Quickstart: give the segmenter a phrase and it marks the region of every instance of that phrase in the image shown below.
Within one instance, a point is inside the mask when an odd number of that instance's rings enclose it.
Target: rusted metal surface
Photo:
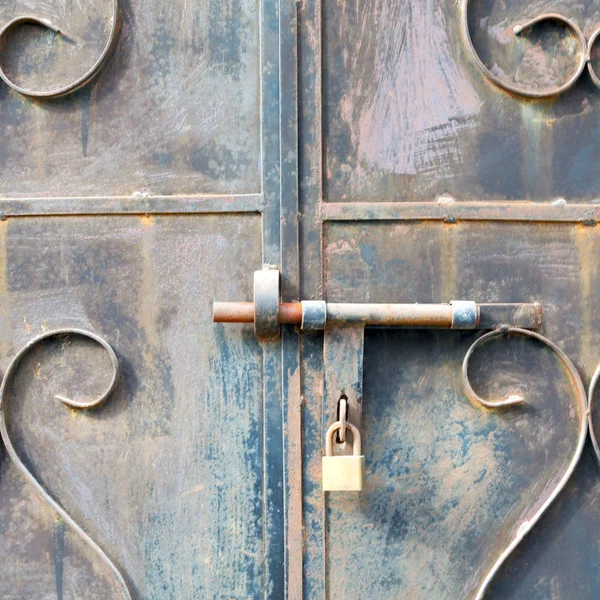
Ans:
[[[328,323],[331,328],[342,325],[374,325],[391,326],[395,325],[416,326],[420,325],[443,328],[451,328],[453,317],[452,307],[448,304],[433,305],[407,304],[396,305],[392,304],[370,304],[328,303]]]
[[[213,321],[219,323],[254,323],[255,319],[255,307],[254,302],[213,302]],[[280,303],[279,308],[279,322],[282,324],[291,324],[300,325],[302,317],[302,305],[299,303]]]
[[[399,224],[332,224],[325,230],[329,299],[357,300],[366,296],[384,301],[402,293],[432,301],[446,294],[477,297],[483,294],[494,299],[539,298],[544,304],[544,332],[554,331],[553,338],[573,356],[588,356],[588,365],[595,364],[594,348],[587,346],[587,327],[594,324],[590,311],[592,299],[572,292],[586,283],[586,271],[580,268],[597,245],[593,229],[574,230],[570,225],[531,225],[527,232],[518,224],[475,223],[455,226],[425,223]],[[391,528],[397,513],[419,521],[422,507],[431,504],[432,487],[425,485],[423,473],[433,468],[447,468],[447,478],[458,468],[438,447],[439,457],[424,459],[424,447],[432,453],[432,432],[448,431],[449,423],[438,414],[428,426],[414,414],[403,412],[404,403],[433,402],[436,408],[449,404],[443,418],[464,427],[466,416],[458,407],[465,399],[460,388],[455,388],[457,363],[466,354],[468,337],[439,339],[413,334],[367,332],[365,355],[365,387],[363,405],[364,440],[367,469],[367,496],[374,475],[373,495],[361,500],[362,519],[355,522],[348,501],[336,508],[335,530],[327,537],[329,553],[340,535],[365,535],[360,523],[389,523]],[[478,487],[496,479],[500,490],[508,467],[492,468],[490,458],[477,457],[490,437],[473,433],[461,438],[466,462],[457,472],[464,472],[465,464],[480,465],[481,483],[436,485],[435,506],[457,506],[457,514],[470,513],[478,524],[460,544],[451,531],[467,527],[443,518],[439,525],[428,524],[429,537],[411,527],[398,533],[396,558],[385,558],[351,578],[354,586],[368,581],[371,595],[388,598],[391,591],[421,596],[475,597],[477,576],[484,577],[483,557],[500,555],[521,525],[508,503],[501,508],[500,498],[483,500],[468,510],[465,503],[478,497]],[[553,406],[542,429],[547,433],[559,427],[574,444],[554,453],[541,471],[537,458],[516,457],[517,448],[528,436],[509,429],[504,430],[505,444],[493,444],[495,460],[525,461],[508,480],[526,515],[538,501],[537,485],[520,489],[516,481],[538,480],[547,476],[548,492],[556,487],[553,477],[568,469],[561,452],[572,458],[577,446],[577,420],[566,426],[573,400],[569,387],[543,392],[527,379],[528,370],[549,369],[550,365],[535,367],[540,348],[522,346],[509,362],[479,364],[479,379],[487,371],[492,379],[501,376],[492,389],[511,395],[516,389],[529,394],[547,394],[544,401]],[[411,564],[391,589],[380,565]],[[344,593],[335,566],[341,558],[336,552],[329,565],[329,593]],[[445,551],[460,555],[470,552],[478,548],[463,572],[454,560],[443,567]],[[406,265],[402,280],[391,280],[378,274],[398,264]],[[407,457],[397,462],[369,462],[382,453]],[[412,473],[418,483],[410,486],[410,495],[403,494],[404,476]],[[405,348],[402,353],[390,343],[380,346],[384,335]],[[381,419],[389,424],[381,435],[372,429]],[[388,400],[389,396],[397,397],[393,423]],[[436,548],[435,559],[418,548],[422,545]],[[497,546],[484,548],[488,538],[495,538]],[[495,526],[483,527],[487,512]],[[410,579],[409,573],[423,572],[423,579]],[[566,309],[570,324],[558,322]],[[369,422],[368,410],[375,410],[378,417]],[[398,476],[398,481],[387,493],[382,491]],[[529,446],[533,452],[538,442],[534,435]],[[479,417],[474,414],[468,420],[475,427]],[[539,254],[538,244],[553,251]],[[524,370],[519,377],[515,372],[515,362]],[[396,238],[404,240],[403,244],[389,243]],[[449,390],[440,391],[446,379]],[[559,378],[560,367],[551,368]],[[357,282],[356,288],[347,284],[350,280]],[[425,270],[416,275],[417,265]],[[538,428],[533,421],[526,428]],[[378,478],[386,473],[385,484]],[[381,587],[373,590],[375,580]],[[522,478],[515,475],[523,468]],[[456,588],[451,582],[456,576]]]
[[[598,249],[597,174],[600,99],[591,72],[598,72],[598,44],[592,40],[600,15],[599,2],[470,0],[467,23],[478,58],[499,78],[534,93],[562,85],[579,67],[576,39],[559,23],[542,22],[516,37],[512,28],[548,12],[562,15],[578,26],[591,48],[588,69],[558,97],[533,101],[502,91],[483,76],[465,42],[462,3],[371,0],[362,5],[326,0],[301,5],[301,20],[301,231],[303,296],[333,302],[442,302],[450,298],[471,298],[480,302],[540,302],[545,309],[542,333],[564,350],[586,382],[599,359],[600,329],[594,305],[599,283],[592,259]],[[313,336],[305,340],[304,402],[305,585],[312,597],[427,598],[474,598],[486,573],[518,533],[520,523],[544,504],[577,453],[581,421],[569,376],[555,357],[532,340],[505,339],[486,348],[485,361],[473,363],[474,387],[488,398],[503,398],[517,390],[531,399],[531,405],[496,411],[472,405],[464,397],[458,372],[466,352],[476,338],[470,333],[366,330],[362,440],[368,473],[363,495],[323,501],[317,489],[321,448],[311,440],[324,433],[336,413],[322,390],[322,352]],[[492,580],[485,598],[596,598],[600,592],[597,545],[592,529],[598,525],[598,478],[591,444],[587,446],[571,480],[550,508]]]
[[[461,6],[438,1],[422,2],[371,0],[360,7],[335,0],[323,2],[323,147],[324,164],[323,199],[327,202],[432,202],[448,195],[459,201],[533,200],[546,203],[564,197],[569,203],[589,202],[596,198],[600,178],[592,167],[597,150],[599,94],[586,72],[569,91],[551,100],[530,102],[500,90],[479,72],[464,42]],[[552,23],[536,25],[529,35],[514,36],[513,27],[545,13],[558,13],[575,22],[589,40],[600,19],[600,4],[595,0],[575,5],[568,0],[544,0],[540,2],[471,0],[468,18],[474,46],[483,63],[503,79],[536,91],[562,84],[577,67],[574,37]],[[310,95],[314,65],[306,65],[305,90]],[[590,64],[598,71],[598,43],[593,47]],[[303,26],[305,31],[314,31],[316,16]],[[316,42],[306,34],[306,47]]]
[[[576,398],[575,408],[580,420],[578,443],[574,450],[571,461],[566,467],[564,473],[556,475],[557,483],[553,488],[544,490],[540,498],[536,500],[534,510],[524,518],[515,534],[513,539],[502,552],[485,575],[476,594],[476,600],[481,600],[485,595],[490,584],[505,561],[510,558],[516,548],[537,523],[555,500],[570,479],[580,459],[587,436],[588,428],[588,403],[586,391],[576,368],[562,350],[545,337],[537,333],[522,329],[506,327],[485,335],[474,342],[467,352],[463,361],[462,373],[463,387],[466,395],[473,403],[493,409],[499,409],[512,407],[523,404],[527,400],[519,393],[513,393],[503,399],[492,401],[484,399],[475,392],[469,379],[469,363],[475,349],[483,343],[496,338],[509,335],[516,335],[531,338],[547,346],[559,358],[570,377]]]
[[[325,331],[323,343],[323,360],[322,364],[323,376],[323,435],[334,422],[338,421],[338,407],[340,399],[344,398],[346,402],[346,418],[360,429],[362,422],[363,378],[364,343],[365,329],[361,326],[348,328],[330,328]],[[326,438],[323,437],[323,446]]]
[[[0,360],[7,366],[23,345],[48,329],[75,328],[97,331],[115,350],[123,369],[109,403],[84,413],[55,406],[57,390],[67,398],[95,398],[110,384],[110,362],[92,342],[47,339],[24,356],[7,389],[8,432],[25,465],[116,564],[135,598],[473,598],[489,583],[485,598],[596,599],[600,593],[598,478],[592,443],[557,500],[489,581],[496,562],[554,496],[580,449],[582,414],[568,368],[536,339],[494,338],[471,358],[469,374],[481,398],[505,398],[517,390],[527,402],[497,411],[469,401],[461,386],[460,367],[476,333],[359,328],[361,341],[336,367],[345,381],[331,383],[333,329],[297,332],[305,315],[300,298],[330,304],[442,303],[456,297],[477,300],[481,329],[505,323],[538,329],[561,348],[587,382],[599,360],[600,328],[596,312],[598,236],[600,54],[596,36],[600,2],[486,0],[462,2],[392,0],[288,2],[243,0],[120,2],[119,27],[109,59],[87,86],[59,100],[30,100],[7,85],[0,86]],[[119,597],[119,583],[107,565],[66,526],[0,452],[0,596],[18,598]],[[111,39],[113,0],[78,3],[14,0],[0,5],[0,28],[24,14],[54,24],[65,36],[29,23],[9,28],[2,37],[0,62],[11,82],[34,91],[66,89],[93,67]],[[320,487],[324,434],[334,420],[342,389],[354,389],[364,359],[360,424],[367,474],[363,493],[325,499]],[[249,274],[267,263],[281,270],[280,338],[259,344],[251,327],[213,324],[210,302],[252,297]],[[529,96],[563,92],[539,101],[500,90],[480,66]],[[255,306],[247,302],[223,317],[252,323]],[[515,35],[514,29],[541,16],[545,18]],[[591,421],[600,422],[597,402],[590,405]]]
[[[536,340],[546,346],[559,358],[570,378],[575,397],[573,408],[579,419],[578,440],[569,463],[565,465],[564,471],[555,473],[556,483],[547,487],[539,498],[533,498],[512,538],[507,539],[505,548],[499,547],[497,558],[484,556],[479,560],[484,569],[472,584],[477,586],[472,589],[466,587],[451,594],[473,595],[476,600],[482,599],[499,570],[556,499],[567,483],[574,471],[580,458],[588,432],[588,403],[585,389],[576,368],[562,350],[542,335],[525,329],[504,326],[486,334],[474,342],[466,352],[462,366],[462,379],[465,396],[474,404],[491,409],[507,409],[523,404],[526,400],[520,391],[514,390],[500,400],[485,400],[472,387],[469,376],[469,365],[475,350],[481,345],[491,340],[511,336],[522,336]],[[357,485],[356,465],[331,461],[333,454],[333,432],[349,427],[353,433],[353,440],[361,440],[357,429],[347,421],[347,406],[352,408],[352,419],[362,419],[364,332],[362,327],[348,329],[332,328],[326,331],[323,358],[323,365],[325,381],[324,396],[324,415],[334,414],[333,407],[338,404],[338,420],[328,426],[325,435],[326,450],[322,468],[323,491],[362,491],[363,479]],[[341,454],[348,460],[357,455],[356,445],[347,446],[345,437],[337,441],[346,452]],[[342,417],[339,411],[340,403],[342,403]],[[592,384],[590,394],[595,390]],[[364,466],[364,456],[360,463]],[[340,468],[335,472],[336,464]]]
[[[104,386],[90,370],[103,362],[85,343],[62,344],[53,339],[23,358],[10,388],[10,436],[28,468],[120,569],[134,598],[302,598],[302,468],[298,335],[292,329],[261,349],[250,328],[241,328],[232,338],[206,314],[212,300],[249,296],[242,271],[274,263],[284,272],[283,300],[298,299],[296,5],[274,1],[120,2],[117,31],[113,1],[95,0],[84,5],[17,0],[0,6],[0,28],[4,26],[0,55],[7,85],[0,86],[0,205],[3,357],[8,360],[24,342],[53,325],[97,330],[115,349],[123,368],[110,403],[83,415],[52,410],[51,395],[66,384],[71,394],[95,397]],[[0,463],[1,597],[119,597],[119,579],[21,479],[5,457]],[[71,93],[58,100],[25,98],[34,92]],[[33,15],[38,24],[21,21],[19,15]],[[50,23],[61,35],[38,25]]]
[[[278,269],[266,267],[254,273],[254,320],[255,332],[258,337],[264,339],[273,339],[279,337],[280,333],[280,313],[281,291],[280,273]]]
[[[592,80],[596,86],[598,79],[590,61],[591,51],[600,30],[596,30],[592,35],[588,44],[581,28],[572,20],[562,15],[555,13],[543,13],[523,23],[514,24],[513,31],[514,36],[527,35],[536,26],[543,23],[553,22],[562,25],[573,34],[578,47],[576,53],[575,70],[568,74],[567,80],[563,83],[544,89],[537,90],[516,85],[495,74],[481,61],[473,44],[469,28],[469,0],[463,0],[463,13],[462,18],[463,34],[473,62],[487,78],[499,87],[511,93],[525,97],[538,99],[556,96],[568,90],[576,84],[587,65]]]
[[[479,320],[478,327],[481,329],[493,329],[499,326],[509,324],[519,328],[537,330],[542,327],[543,308],[541,304],[536,302],[527,304],[479,304]]]
[[[261,268],[260,217],[200,216],[189,217],[109,217],[12,220],[2,223],[3,304],[1,326],[3,372],[20,347],[47,328],[75,327],[99,331],[120,357],[121,374],[109,401],[92,411],[66,411],[53,395],[85,400],[102,394],[112,379],[111,364],[101,348],[74,337],[69,345],[51,338],[24,357],[7,390],[11,439],[27,465],[90,536],[104,549],[126,577],[134,598],[230,596],[262,597],[264,572],[262,351],[250,326],[234,333],[211,323],[211,298],[251,294],[251,286],[234,257],[241,249],[248,263]],[[0,458],[1,597],[56,597],[58,587],[65,597],[120,597],[114,578],[39,498],[2,452]]]
[[[574,223],[594,227],[600,219],[600,207],[595,204],[577,204],[569,203],[563,198],[549,202],[459,202],[449,196],[434,202],[404,202],[400,203],[384,202],[356,202],[348,203],[328,202],[321,207],[323,219],[327,221],[439,221],[451,224],[463,221],[520,222],[559,222]]]
[[[595,412],[596,394],[598,382],[600,379],[600,363],[593,375],[590,383],[588,395],[589,413],[589,421],[590,439],[598,461],[600,461],[600,447],[598,443],[598,436],[595,429],[593,416]]]
[[[327,302],[320,300],[301,301],[302,315],[300,326],[303,331],[321,331],[325,329],[327,325]]]
[[[137,0],[122,3],[119,12],[119,29],[113,50],[99,76],[78,92],[58,101],[32,102],[3,84],[0,88],[0,118],[2,122],[2,147],[0,167],[7,176],[0,178],[0,198],[60,198],[160,196],[240,195],[261,193],[261,93],[271,94],[267,79],[261,89],[261,41],[269,45],[271,36],[278,37],[278,31],[269,24],[273,10],[262,10],[268,28],[262,27],[260,2],[256,0],[150,2]],[[11,80],[23,87],[38,90],[59,90],[79,79],[100,58],[110,36],[115,0],[95,0],[83,3],[12,0],[0,5],[0,27],[24,13],[50,21],[65,34],[60,36],[38,26],[22,25],[4,35],[0,62]],[[268,47],[262,55],[269,58],[274,50]],[[269,104],[271,110],[278,114],[278,104]],[[270,158],[269,166],[279,162]]]
[[[79,215],[87,216],[106,215],[188,214],[206,213],[217,214],[249,213],[260,214],[265,210],[264,199],[261,194],[235,195],[203,195],[151,196],[141,192],[135,192],[130,196],[94,197],[78,198],[76,203],[69,197],[51,198],[27,198],[15,200],[2,200],[2,211],[0,219],[27,216],[56,216]]]

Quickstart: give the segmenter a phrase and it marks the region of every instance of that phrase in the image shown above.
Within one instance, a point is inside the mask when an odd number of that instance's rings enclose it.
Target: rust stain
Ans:
[[[552,197],[554,144],[553,135],[553,125],[540,118],[544,111],[543,105],[524,101],[521,105],[522,140],[524,161],[522,166],[523,170],[523,177],[529,197],[535,199]]]
[[[154,225],[154,216],[149,214],[147,214],[140,217],[141,224],[144,229],[149,229],[153,227]]]
[[[595,317],[595,288],[594,284],[595,260],[598,251],[597,246],[597,233],[596,228],[582,226],[573,228],[573,241],[577,249],[580,267],[580,289],[582,324],[580,331],[580,355],[582,363],[587,375],[590,376],[598,360],[597,350],[598,346],[597,323]]]
[[[440,244],[440,258],[442,262],[440,272],[442,277],[439,290],[440,300],[449,301],[455,298],[457,291],[457,259],[456,250],[457,240],[461,239],[456,226],[451,224],[444,224],[441,228],[439,236]],[[474,300],[480,301],[479,298]]]
[[[0,293],[2,296],[2,302],[0,302],[0,319],[6,323],[11,312],[10,297],[7,293],[8,289],[7,274],[7,249],[9,230],[9,220],[0,220]],[[4,356],[10,352],[10,345],[7,336],[0,336],[0,350]]]
[[[191,490],[186,491],[181,494],[180,497],[184,497],[198,493],[202,491],[204,491],[205,487],[204,484],[199,484]]]

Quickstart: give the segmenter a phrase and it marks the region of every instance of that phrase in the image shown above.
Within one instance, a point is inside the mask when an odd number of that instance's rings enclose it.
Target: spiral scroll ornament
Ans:
[[[488,333],[476,340],[469,349],[464,358],[462,368],[462,378],[465,395],[474,403],[492,410],[500,410],[526,402],[525,398],[519,393],[513,393],[504,398],[496,400],[485,400],[474,391],[469,379],[469,367],[471,358],[477,349],[491,339],[512,335],[533,339],[547,346],[559,359],[568,373],[577,399],[579,418],[578,438],[575,450],[565,471],[556,475],[553,480],[557,482],[552,489],[545,491],[543,500],[533,514],[517,528],[510,543],[501,553],[485,576],[475,596],[475,600],[482,600],[492,581],[504,563],[551,505],[567,483],[574,471],[581,456],[587,436],[588,420],[588,403],[586,391],[578,372],[572,362],[560,348],[547,338],[536,332],[519,328],[504,326]]]
[[[576,41],[578,50],[574,59],[574,69],[571,73],[566,75],[564,82],[555,86],[540,90],[518,85],[496,75],[484,64],[473,44],[468,20],[470,0],[463,0],[461,26],[467,50],[474,64],[484,76],[497,86],[508,92],[525,98],[536,99],[547,98],[559,95],[573,87],[577,82],[586,68],[594,85],[600,89],[600,79],[593,66],[591,57],[592,51],[600,33],[600,26],[596,28],[588,40],[579,25],[572,20],[558,13],[545,13],[523,23],[516,23],[513,28],[513,35],[522,36],[529,34],[539,24],[553,22],[563,26],[573,35]]]
[[[112,0],[111,23],[107,41],[99,57],[87,72],[74,81],[64,86],[48,90],[37,90],[22,86],[10,79],[0,63],[0,78],[13,90],[26,97],[51,99],[65,96],[75,92],[85,86],[97,76],[111,54],[117,40],[118,26],[118,15],[119,11],[118,0]],[[33,24],[52,31],[57,35],[63,35],[63,31],[49,20],[32,15],[22,15],[11,20],[0,29],[0,50],[6,45],[9,31],[26,24]]]
[[[35,489],[39,495],[81,539],[91,547],[112,573],[125,600],[132,600],[130,592],[122,574],[105,552],[75,521],[69,514],[27,467],[19,455],[11,439],[7,425],[8,415],[7,407],[8,397],[7,391],[23,357],[42,341],[52,338],[73,335],[89,339],[98,344],[105,350],[110,359],[112,367],[112,378],[106,390],[97,398],[87,401],[76,401],[64,396],[56,395],[55,398],[70,408],[79,409],[87,409],[95,407],[103,403],[110,395],[116,384],[118,373],[118,359],[112,347],[102,338],[94,333],[80,329],[59,329],[46,332],[30,340],[17,354],[12,360],[4,376],[0,389],[0,434],[9,456],[16,467],[23,476]]]

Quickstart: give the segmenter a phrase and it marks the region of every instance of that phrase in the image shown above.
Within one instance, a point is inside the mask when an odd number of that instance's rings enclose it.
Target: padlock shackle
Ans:
[[[362,452],[360,432],[358,428],[350,422],[346,421],[346,429],[351,431],[353,437],[353,441],[352,445],[353,449],[353,456],[361,456]],[[333,451],[333,437],[335,433],[343,427],[343,426],[341,421],[336,421],[328,430],[326,436],[326,456],[334,456]]]

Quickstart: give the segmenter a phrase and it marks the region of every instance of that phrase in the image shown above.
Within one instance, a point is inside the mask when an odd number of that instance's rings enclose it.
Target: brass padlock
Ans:
[[[337,421],[328,430],[326,436],[326,455],[322,457],[322,479],[323,491],[362,491],[365,477],[365,464],[364,457],[361,453],[361,440],[360,433],[357,427],[346,421],[346,428],[352,432],[353,440],[353,455],[333,455],[333,435],[344,426],[341,421]]]

